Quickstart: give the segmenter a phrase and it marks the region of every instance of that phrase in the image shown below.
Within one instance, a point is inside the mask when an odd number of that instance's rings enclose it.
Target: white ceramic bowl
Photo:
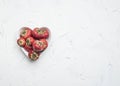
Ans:
[[[48,39],[45,39],[48,41],[48,45],[49,47],[49,42],[51,38],[51,33],[50,29],[46,27],[47,31],[48,29],[49,35]],[[28,52],[25,50],[23,49],[25,48],[19,47],[20,49],[27,58],[28,56]],[[17,37],[17,40],[19,38],[21,31],[25,29],[23,26],[21,29],[20,27],[19,33]],[[42,28],[41,26],[40,28]]]

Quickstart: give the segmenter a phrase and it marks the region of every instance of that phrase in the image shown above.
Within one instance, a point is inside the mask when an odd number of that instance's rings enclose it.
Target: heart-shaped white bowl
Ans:
[[[48,41],[48,45],[49,47],[49,43],[51,38],[51,33],[50,29],[46,27],[46,29],[47,29],[49,33],[49,36],[46,40]],[[19,47],[23,54],[27,57],[28,57],[28,52],[25,50],[23,49],[25,48]],[[17,37],[17,40],[20,36],[21,31],[25,29],[23,26],[21,29],[20,27],[19,33]],[[40,28],[42,28],[41,26]]]

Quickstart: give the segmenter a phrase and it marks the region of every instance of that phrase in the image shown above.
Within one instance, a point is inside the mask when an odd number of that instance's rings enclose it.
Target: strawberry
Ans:
[[[23,27],[20,33],[20,37],[23,37],[25,39],[31,36],[32,32],[32,30],[28,27]]]
[[[40,39],[40,41],[43,45],[42,48],[43,46],[43,50],[42,51],[46,49],[48,47],[48,43],[46,39]]]
[[[40,33],[40,38],[42,38],[47,39],[49,36],[49,32],[47,27],[41,27],[40,29],[41,35]]]
[[[33,50],[32,46],[26,44],[24,47],[24,49],[28,52],[32,51]]]
[[[34,38],[32,37],[28,37],[26,40],[26,44],[30,46],[32,46],[33,42],[34,42]]]
[[[26,42],[25,43],[25,39],[21,37],[17,40],[17,44],[21,47],[24,47]]]
[[[36,40],[33,44],[33,50],[38,52],[41,51],[45,50],[47,48],[48,44],[46,40],[44,39],[40,39],[42,40]]]
[[[41,51],[40,41],[38,40],[37,40],[33,42],[33,50],[37,52]]]
[[[40,39],[40,34],[39,36],[40,28],[36,27],[37,28],[34,28],[32,32],[32,36],[37,39]]]
[[[39,28],[38,27],[34,28],[34,30],[32,32],[32,36],[37,39],[42,39],[43,38],[47,39],[49,36],[49,32],[47,27],[43,27]]]
[[[29,58],[34,61],[38,59],[40,54],[41,53],[38,53],[34,51],[30,51],[28,54]]]

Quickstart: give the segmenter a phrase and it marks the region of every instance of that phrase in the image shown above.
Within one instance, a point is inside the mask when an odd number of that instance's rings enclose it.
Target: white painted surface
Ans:
[[[120,86],[120,0],[0,0],[0,86]],[[30,62],[22,53],[19,49],[16,43],[16,38],[18,31],[22,26],[28,26],[32,28],[39,26],[46,26],[50,28],[52,33],[52,37],[49,46],[45,52],[41,56],[38,61],[34,62]]]

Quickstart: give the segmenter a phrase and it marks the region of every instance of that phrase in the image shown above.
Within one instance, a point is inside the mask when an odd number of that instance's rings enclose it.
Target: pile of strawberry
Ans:
[[[48,47],[48,43],[46,39],[48,39],[49,35],[49,32],[47,27],[43,27],[39,28],[37,27],[33,29],[33,30],[28,27],[23,27],[20,32],[20,37],[21,38],[17,39],[17,44],[21,47],[25,49],[28,53],[28,57],[32,60],[37,60],[39,57],[41,52],[42,52]]]

